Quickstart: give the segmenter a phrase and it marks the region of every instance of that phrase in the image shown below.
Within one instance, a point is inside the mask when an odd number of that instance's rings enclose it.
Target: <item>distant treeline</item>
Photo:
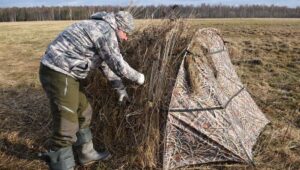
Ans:
[[[300,18],[300,7],[294,8],[283,7],[275,6],[253,5],[232,6],[216,5],[211,5],[203,4],[199,6],[185,6],[181,5],[163,6],[165,5],[157,6],[144,6],[130,7],[108,6],[75,6],[53,7],[29,7],[19,8],[15,7],[11,8],[0,8],[0,22],[15,21],[33,21],[56,20],[78,20],[87,19],[93,13],[100,11],[105,11],[109,12],[127,9],[131,10],[135,18],[142,19],[148,19],[169,18],[173,19],[178,18]]]

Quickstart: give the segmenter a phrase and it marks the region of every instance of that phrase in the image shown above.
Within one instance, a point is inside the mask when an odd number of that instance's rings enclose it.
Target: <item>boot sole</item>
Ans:
[[[90,165],[97,162],[102,161],[107,161],[108,160],[113,156],[109,153],[108,155],[98,160],[94,160],[89,162],[83,163],[79,163],[80,165],[85,166]]]

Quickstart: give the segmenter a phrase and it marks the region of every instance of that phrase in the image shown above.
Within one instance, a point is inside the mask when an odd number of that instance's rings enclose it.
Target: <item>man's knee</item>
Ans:
[[[65,110],[54,115],[53,124],[53,137],[52,137],[54,145],[56,145],[59,147],[64,147],[71,146],[77,139],[76,134],[79,129],[79,127],[78,116],[76,112],[68,111]]]
[[[82,112],[79,116],[79,125],[81,129],[84,128],[88,128],[90,124],[92,116],[92,112],[93,113],[91,105],[88,103],[85,109],[84,108]]]

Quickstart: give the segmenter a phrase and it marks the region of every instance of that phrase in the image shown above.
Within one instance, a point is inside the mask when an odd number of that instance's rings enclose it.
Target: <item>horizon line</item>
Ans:
[[[174,6],[176,5],[185,7],[189,7],[191,6],[196,7],[200,7],[204,5],[211,6],[221,6],[234,7],[251,6],[255,6],[278,7],[294,8],[295,9],[300,7],[300,6],[292,7],[285,5],[267,4],[242,4],[236,5],[224,4],[220,3],[218,4],[214,4],[204,3],[195,5],[193,4],[178,4],[174,3],[176,4],[158,4],[148,5],[150,4],[144,5],[108,5],[110,4],[102,5],[45,5],[27,6],[0,6],[0,9],[7,8],[25,8],[44,7],[96,7],[101,6],[106,7],[146,7],[153,6],[157,7],[162,6]]]

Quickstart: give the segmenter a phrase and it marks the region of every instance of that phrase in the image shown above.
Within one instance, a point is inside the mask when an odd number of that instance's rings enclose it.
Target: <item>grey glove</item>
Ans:
[[[119,96],[118,101],[119,103],[123,103],[125,101],[129,99],[129,97],[127,93],[126,88],[121,88],[123,89],[117,89],[117,92]]]

